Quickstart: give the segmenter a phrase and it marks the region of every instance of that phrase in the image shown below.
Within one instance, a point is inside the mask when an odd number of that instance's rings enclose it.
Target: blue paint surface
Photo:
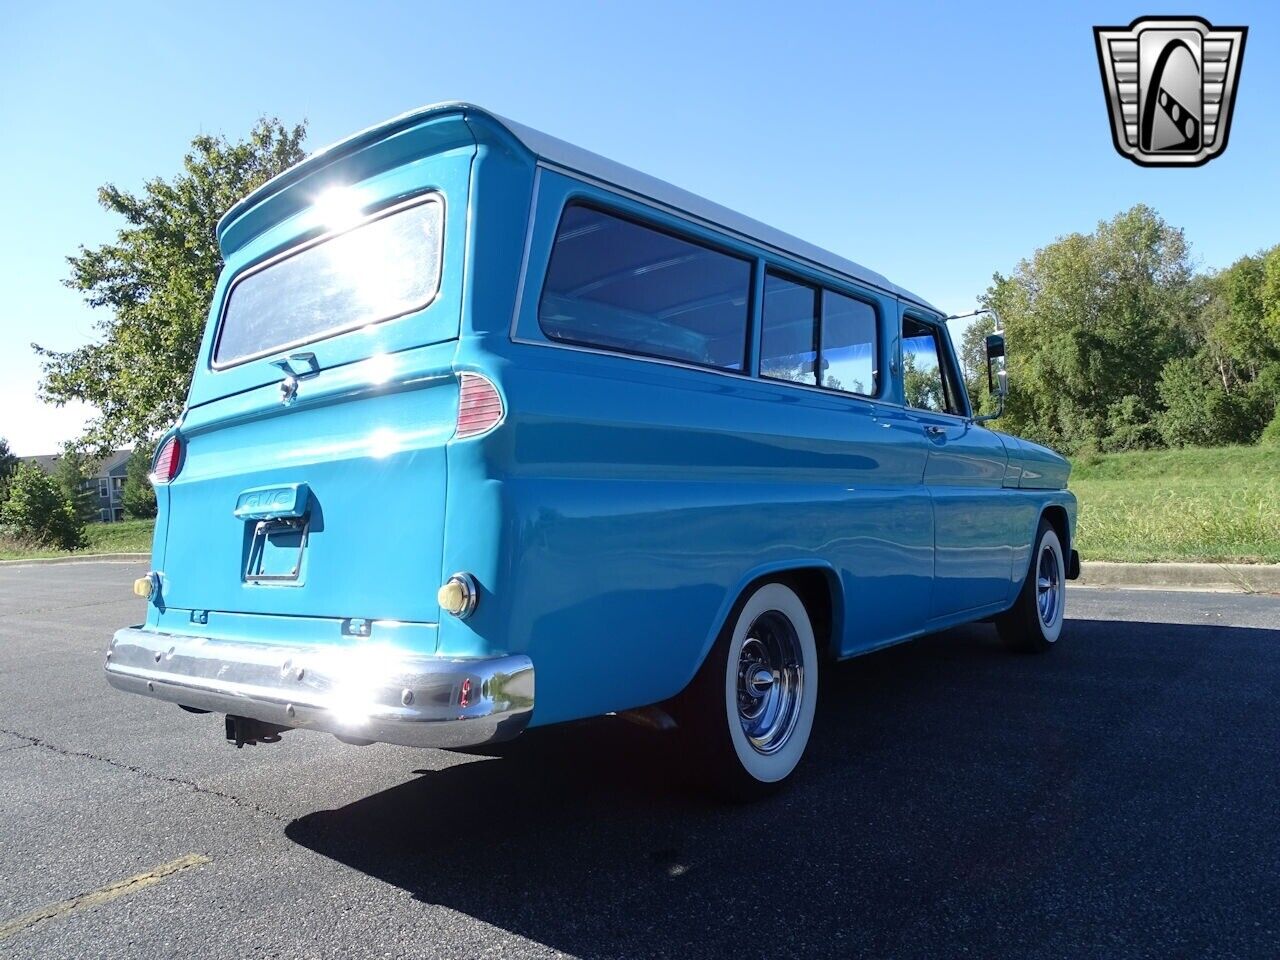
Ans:
[[[489,116],[455,107],[365,134],[239,204],[220,232],[226,261],[179,434],[186,445],[179,477],[159,490],[154,565],[162,580],[147,623],[166,630],[304,643],[384,642],[451,657],[528,653],[537,671],[536,725],[650,704],[677,694],[692,678],[745,586],[760,578],[809,570],[829,600],[823,640],[835,656],[850,656],[1009,607],[1023,582],[1037,525],[1047,509],[1073,534],[1076,510],[1061,456],[955,416],[903,407],[898,330],[906,312],[926,323],[940,318],[900,294],[561,168],[551,168]],[[730,373],[551,341],[538,321],[539,300],[561,212],[583,202],[742,258],[752,264],[745,371]],[[325,233],[314,199],[336,186],[350,191],[367,213],[435,192],[445,204],[441,289],[421,310],[219,370],[210,361],[225,292],[242,272]],[[876,396],[866,397],[759,378],[761,289],[768,268],[874,306],[878,328]],[[296,490],[308,527],[303,576],[289,583],[251,582],[243,575],[262,510],[246,504],[246,493]],[[467,371],[488,377],[502,398],[504,419],[484,436],[457,439],[458,376]],[[472,573],[481,595],[469,620],[441,614],[435,590],[453,572]],[[298,348],[315,355],[289,403],[281,403],[279,360]],[[356,640],[341,626],[351,619],[374,620],[370,637]]]

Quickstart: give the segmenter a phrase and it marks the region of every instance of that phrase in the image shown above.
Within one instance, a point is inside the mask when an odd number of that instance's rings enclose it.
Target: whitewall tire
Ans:
[[[770,582],[758,586],[738,602],[697,677],[677,701],[677,717],[704,774],[718,792],[732,799],[750,799],[773,791],[793,773],[805,752],[812,729],[818,690],[818,654],[809,612],[795,592],[783,582]]]
[[[1038,528],[1025,580],[1013,607],[996,620],[1002,638],[1013,647],[1029,652],[1046,652],[1059,640],[1063,627],[1066,604],[1066,566],[1062,544],[1052,524],[1042,518]]]

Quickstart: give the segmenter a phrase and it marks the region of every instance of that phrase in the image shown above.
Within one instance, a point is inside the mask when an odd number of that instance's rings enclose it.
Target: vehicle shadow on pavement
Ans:
[[[867,955],[879,956],[1124,954],[1271,954],[1280,937],[1271,908],[1280,896],[1280,808],[1273,793],[1280,776],[1280,630],[1074,620],[1061,647],[1040,658],[1005,652],[988,625],[964,627],[826,669],[810,755],[789,790],[753,806],[721,806],[688,787],[671,759],[673,740],[613,718],[531,732],[491,756],[434,771],[336,810],[315,812],[286,827],[292,841],[373,877],[549,947],[582,957]]]

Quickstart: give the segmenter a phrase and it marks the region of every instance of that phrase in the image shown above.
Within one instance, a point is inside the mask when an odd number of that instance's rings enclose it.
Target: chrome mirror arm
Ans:
[[[994,357],[989,353],[987,357],[989,387],[991,386],[992,360],[999,359],[999,364],[995,372],[995,382],[993,392],[997,399],[997,407],[994,412],[983,415],[970,415],[970,422],[974,424],[984,424],[1003,416],[1008,389],[1007,372],[1002,343],[999,358]],[[991,315],[995,322],[994,335],[1003,338],[1003,323],[995,307],[984,307],[965,313],[946,317],[945,321],[979,316],[985,314]],[[988,349],[992,346],[988,342]]]
[[[997,402],[997,407],[995,411],[988,414],[970,417],[972,423],[981,425],[999,418],[1003,415],[1007,390],[1007,372],[1003,369],[996,372],[997,380],[1001,388],[996,392]]]

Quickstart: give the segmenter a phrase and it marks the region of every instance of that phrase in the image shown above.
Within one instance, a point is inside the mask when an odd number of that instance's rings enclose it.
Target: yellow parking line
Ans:
[[[139,891],[157,883],[170,875],[211,862],[209,858],[198,854],[189,854],[147,872],[130,877],[68,900],[46,906],[27,914],[0,924],[0,941],[17,932],[45,921],[104,904],[120,897]]]

